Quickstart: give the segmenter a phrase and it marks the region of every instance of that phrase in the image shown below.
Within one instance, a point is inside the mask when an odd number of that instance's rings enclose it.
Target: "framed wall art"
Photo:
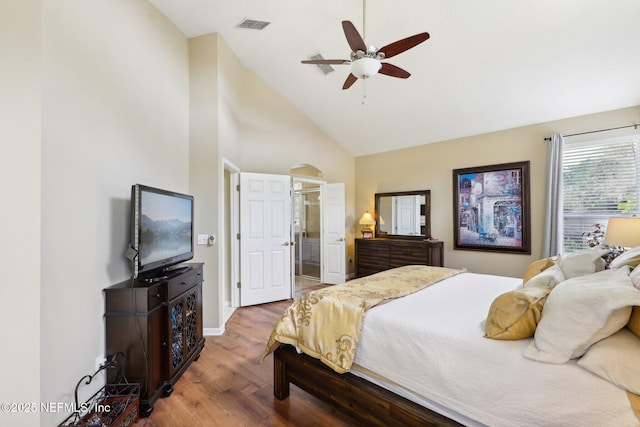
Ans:
[[[531,254],[530,231],[529,161],[518,162],[467,168],[453,170],[454,206],[454,250],[474,250]]]

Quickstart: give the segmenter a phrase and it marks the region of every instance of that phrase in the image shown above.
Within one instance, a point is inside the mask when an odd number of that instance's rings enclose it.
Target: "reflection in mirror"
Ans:
[[[376,237],[427,238],[431,237],[430,222],[430,190],[424,190],[422,191],[414,191],[390,193],[376,193],[375,198],[376,228]]]

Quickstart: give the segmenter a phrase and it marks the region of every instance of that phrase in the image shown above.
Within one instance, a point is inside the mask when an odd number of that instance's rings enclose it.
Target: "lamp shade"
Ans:
[[[369,211],[367,211],[360,217],[359,221],[359,225],[366,225],[368,226],[377,224],[376,223]]]
[[[605,245],[624,247],[631,247],[640,246],[640,218],[635,217],[628,218],[623,218],[615,217],[609,218],[604,241]]]

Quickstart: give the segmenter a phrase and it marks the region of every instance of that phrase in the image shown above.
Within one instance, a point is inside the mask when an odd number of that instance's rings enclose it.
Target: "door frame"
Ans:
[[[320,283],[322,283],[323,267],[324,266],[323,261],[324,261],[322,247],[323,249],[323,220],[322,197],[322,185],[328,182],[325,180],[310,178],[292,175],[292,200],[294,191],[296,182],[303,183],[317,184],[320,194],[320,200],[321,204],[320,211],[320,276]],[[291,268],[292,291],[292,295],[295,295],[295,268]],[[292,241],[295,241],[295,233],[293,221],[291,223],[291,233]],[[295,247],[292,253],[292,266],[295,266],[295,251],[299,250]],[[292,204],[292,219],[293,217],[293,202]]]
[[[219,287],[219,313],[222,329],[239,304],[239,293],[236,285],[239,281],[239,268],[240,252],[239,243],[236,237],[239,232],[239,203],[238,190],[240,169],[226,158],[222,157],[222,170],[220,198],[219,231],[219,254],[218,283],[223,285]],[[225,173],[229,173],[229,181],[225,180]],[[228,307],[226,301],[230,302]]]

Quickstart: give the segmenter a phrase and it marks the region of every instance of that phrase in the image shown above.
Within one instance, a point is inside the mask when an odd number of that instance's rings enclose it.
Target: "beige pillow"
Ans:
[[[628,267],[616,270],[607,270],[566,280],[553,288],[545,303],[542,317],[536,328],[534,339],[525,350],[524,356],[537,361],[560,364],[581,356],[594,343],[615,333],[628,323],[633,305],[640,305],[640,292],[631,285],[628,275]]]
[[[622,267],[626,265],[630,266],[631,268],[635,268],[640,262],[640,246],[629,249],[612,260],[609,265],[609,269],[614,269]]]
[[[528,288],[531,287],[547,287],[551,289],[559,283],[565,280],[565,277],[559,265],[553,265],[530,279],[524,286]]]
[[[532,278],[547,269],[555,265],[555,263],[552,258],[546,258],[535,261],[528,266],[524,273],[523,278],[523,286]]]
[[[640,394],[640,338],[636,336],[627,329],[624,328],[614,334],[594,344],[577,362],[579,366],[609,381],[619,387],[635,394]]]
[[[628,323],[627,326],[633,333],[639,337],[640,337],[640,306],[634,306]]]
[[[507,340],[516,340],[533,336],[537,325],[540,320],[544,303],[552,288],[544,287],[531,287],[519,289],[505,293],[497,297],[493,302],[489,310],[485,325],[485,337],[494,339]]]
[[[558,264],[563,272],[566,279],[582,276],[604,270],[605,266],[605,260],[601,257],[610,252],[610,249],[594,249],[596,248],[572,253],[562,257]]]

